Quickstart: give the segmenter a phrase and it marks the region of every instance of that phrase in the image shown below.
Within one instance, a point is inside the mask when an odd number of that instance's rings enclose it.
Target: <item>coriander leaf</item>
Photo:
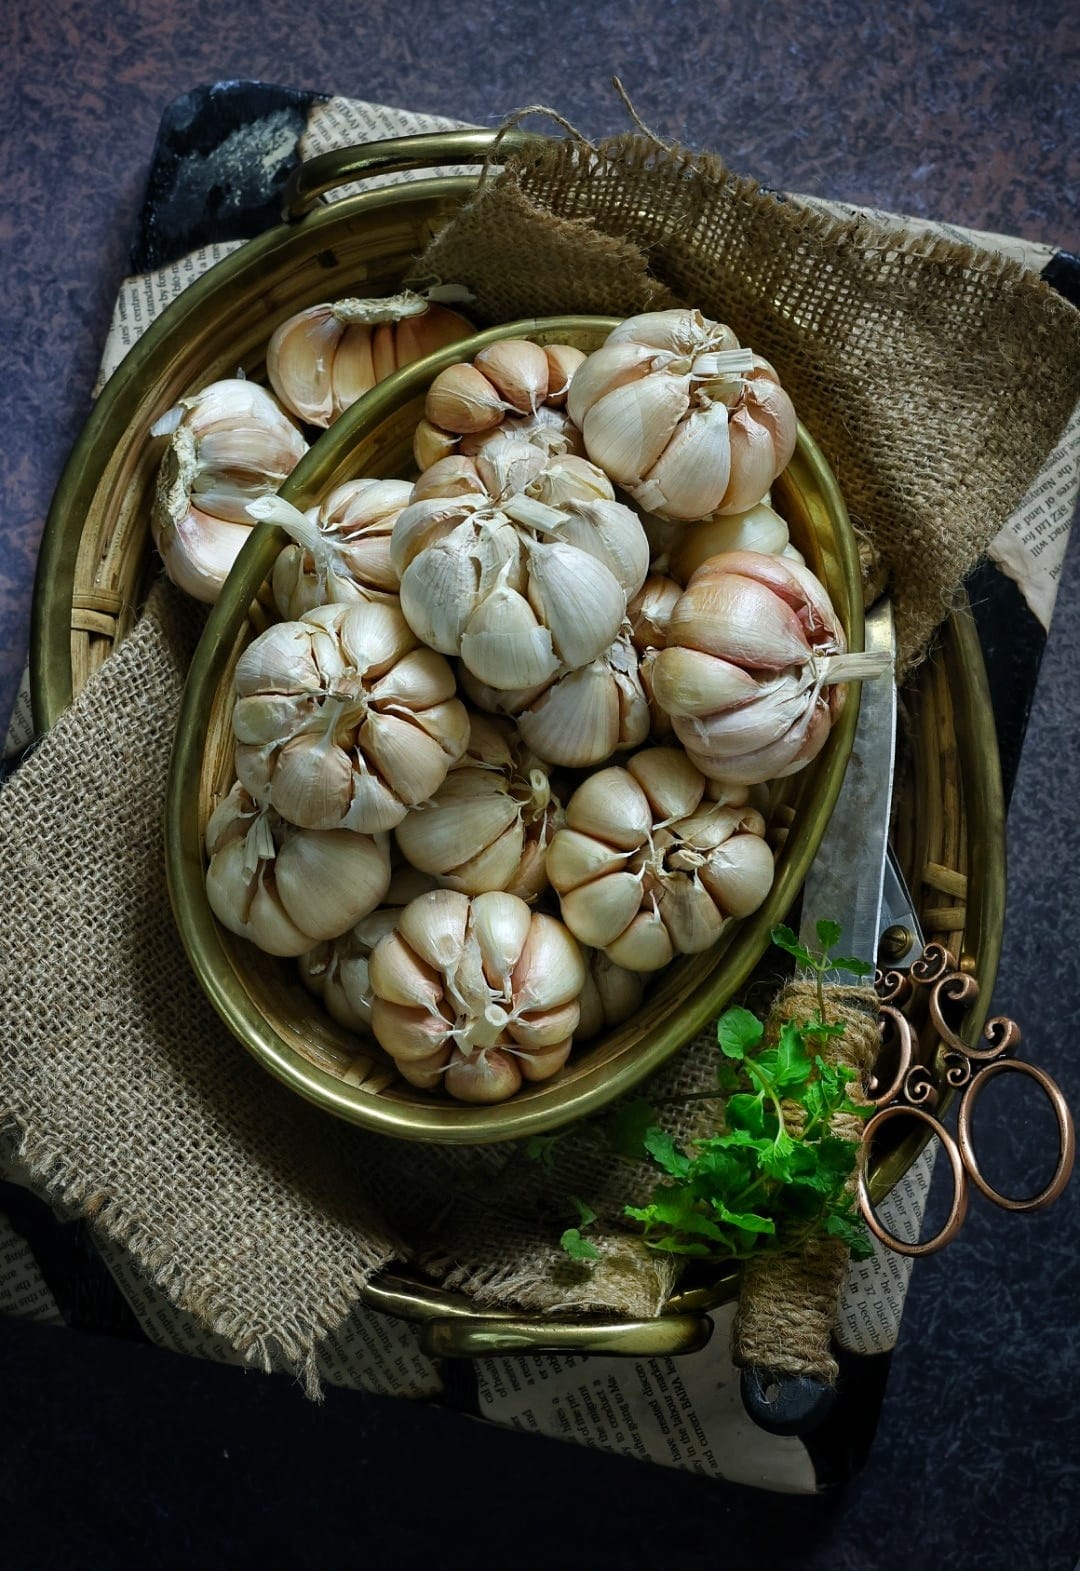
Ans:
[[[816,922],[816,932],[818,940],[825,954],[838,943],[842,932],[841,926],[833,921],[824,920]]]
[[[643,1152],[646,1133],[656,1122],[656,1112],[646,1098],[637,1098],[614,1110],[609,1123],[609,1131],[611,1142],[618,1154],[626,1157],[640,1158]]]
[[[757,1234],[774,1235],[776,1231],[776,1225],[772,1219],[750,1212],[732,1212],[722,1201],[713,1200],[712,1205],[718,1216],[730,1225],[738,1228],[743,1231]]]
[[[560,1240],[561,1247],[572,1260],[594,1260],[600,1258],[600,1253],[591,1242],[583,1238],[578,1228],[568,1228],[562,1234]]]
[[[875,968],[872,964],[856,957],[832,957],[829,962],[830,968],[841,969],[857,976],[864,976],[871,975]]]
[[[579,1216],[580,1224],[586,1226],[597,1220],[597,1213],[578,1197],[573,1195],[569,1197]]]
[[[671,1134],[659,1127],[652,1127],[645,1134],[644,1145],[646,1150],[666,1173],[678,1178],[686,1178],[690,1168],[690,1160],[676,1146]]]
[[[726,1118],[730,1131],[744,1130],[756,1138],[760,1138],[766,1136],[765,1118],[762,1093],[738,1093],[729,1097],[726,1106]]]
[[[821,961],[801,944],[792,930],[782,923],[771,931],[771,941],[777,947],[792,955],[798,962],[811,969],[820,969]]]
[[[830,1212],[825,1221],[825,1231],[828,1236],[835,1237],[845,1244],[855,1259],[868,1259],[875,1253],[862,1220],[849,1213],[838,1209]]]
[[[640,1211],[627,1207],[626,1213],[644,1221],[647,1227],[662,1225],[679,1232],[722,1241],[724,1237],[723,1231],[698,1206],[693,1196],[685,1189],[674,1185],[657,1187],[650,1205]]]
[[[748,1010],[740,1007],[734,1007],[727,1010],[720,1018],[717,1025],[717,1039],[722,1052],[728,1059],[741,1060],[761,1040],[764,1028],[762,1022]]]
[[[736,1090],[740,1083],[739,1072],[734,1063],[725,1058],[721,1058],[716,1064],[716,1081],[719,1090],[730,1092]]]

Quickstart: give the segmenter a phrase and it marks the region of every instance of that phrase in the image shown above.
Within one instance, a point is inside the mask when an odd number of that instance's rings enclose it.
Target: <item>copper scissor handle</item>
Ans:
[[[890,1250],[913,1258],[937,1252],[953,1239],[966,1217],[970,1182],[994,1204],[1014,1212],[1031,1212],[1049,1205],[1064,1190],[1074,1166],[1076,1145],[1073,1121],[1062,1091],[1045,1071],[1010,1056],[1022,1038],[1016,1023],[1002,1016],[989,1021],[984,1030],[985,1049],[965,1046],[948,1021],[948,1005],[972,1003],[979,992],[977,980],[958,969],[952,955],[940,945],[930,945],[906,976],[893,972],[878,976],[879,1022],[883,1042],[893,1050],[896,1066],[888,1085],[871,1082],[868,1099],[878,1108],[865,1125],[863,1140],[867,1153],[877,1131],[890,1121],[902,1117],[923,1122],[940,1141],[950,1163],[953,1179],[953,1202],[945,1225],[929,1240],[912,1243],[893,1236],[873,1211],[863,1164],[858,1186],[859,1211],[873,1235]],[[1019,1199],[1001,1194],[985,1179],[976,1160],[973,1127],[974,1109],[985,1085],[995,1076],[1007,1072],[1022,1074],[1035,1081],[1047,1097],[1058,1124],[1058,1161],[1049,1183],[1035,1195]],[[944,1084],[960,1092],[955,1138],[936,1115],[938,1087],[928,1068],[916,1061],[916,1036],[903,1010],[918,986],[929,987],[929,1013],[941,1041],[939,1060]]]

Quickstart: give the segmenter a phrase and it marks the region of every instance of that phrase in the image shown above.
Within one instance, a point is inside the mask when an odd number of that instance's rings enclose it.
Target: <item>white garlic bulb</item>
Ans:
[[[395,603],[362,601],[316,608],[299,620],[271,626],[247,647],[236,666],[233,729],[237,739],[236,768],[241,781],[260,804],[274,807],[288,822],[307,828],[342,828],[371,833],[395,827],[411,807],[433,795],[468,741],[468,715],[457,694],[453,671],[443,657],[420,645]]]
[[[205,886],[212,911],[225,927],[272,955],[297,956],[310,950],[316,942],[340,935],[373,910],[385,894],[391,874],[386,836],[375,837],[338,830],[316,831],[297,829],[284,823],[276,813],[262,809],[238,781],[210,818],[205,838],[209,861]]]
[[[393,296],[369,300],[349,299],[315,305],[291,316],[274,331],[267,348],[267,374],[274,391],[285,407],[306,423],[325,428],[373,386],[402,367],[470,335],[475,330],[464,317],[436,301],[437,290],[424,295],[408,290]],[[466,292],[449,290],[442,297],[462,298]]]
[[[528,901],[534,899],[546,885],[545,856],[550,837],[562,822],[562,813],[541,760],[531,755],[510,727],[481,715],[472,715],[467,751],[431,799],[413,809],[396,828],[398,846],[411,865],[449,887],[470,895],[503,889]]]
[[[772,555],[786,555],[792,550],[787,523],[769,504],[761,501],[746,511],[687,524],[680,528],[671,546],[668,571],[672,579],[685,586],[699,567],[716,555],[737,551],[750,551]]]
[[[414,900],[401,914],[395,931],[378,944],[369,960],[373,1033],[409,1083],[429,1091],[442,1085],[451,1096],[472,1103],[495,1103],[513,1095],[523,1082],[547,1080],[566,1064],[579,1018],[578,999],[585,981],[585,963],[578,944],[560,921],[531,909],[523,900],[500,891],[469,896],[442,889]]]
[[[390,540],[394,523],[411,496],[410,482],[387,479],[362,479],[347,482],[333,490],[320,506],[303,513],[279,496],[263,498],[249,506],[249,515],[256,520],[270,520],[287,531],[295,543],[284,546],[276,559],[272,575],[272,591],[277,609],[286,620],[296,620],[317,606],[369,599],[397,599],[398,579],[390,559]]]
[[[502,690],[524,689],[546,683],[559,672],[589,664],[615,640],[628,602],[646,576],[648,553],[640,523],[630,509],[607,499],[566,503],[559,509],[517,493],[492,502],[486,492],[415,501],[399,516],[392,535],[392,559],[399,574],[402,611],[419,639],[442,654],[456,654],[479,681]]]
[[[824,588],[807,568],[781,557],[741,551],[713,558],[697,571],[671,614],[667,645],[651,662],[649,677],[656,702],[672,717],[675,732],[695,764],[713,779],[751,784],[782,777],[804,768],[821,749],[845,701],[844,682],[877,676],[888,662],[875,655],[845,655],[845,635]]]
[[[588,949],[586,953],[586,979],[579,1001],[580,1016],[574,1042],[587,1041],[623,1023],[636,1013],[642,1001],[645,984],[642,974],[617,965],[600,950]]]
[[[542,347],[524,339],[507,339],[494,343],[476,355],[473,362],[448,367],[434,378],[425,401],[425,418],[420,422],[414,440],[414,456],[420,469],[457,450],[471,456],[503,440],[524,440],[547,452],[580,452],[580,437],[564,410],[572,377],[586,356],[567,344]]]
[[[794,450],[797,426],[794,410],[770,363],[740,346],[730,327],[705,319],[698,310],[672,310],[630,318],[614,330],[601,349],[590,355],[574,375],[568,400],[570,419],[581,429],[586,452],[613,480],[627,488],[637,503],[651,513],[675,520],[701,520],[715,513],[736,513],[753,506],[787,464]]]
[[[249,503],[278,489],[307,450],[306,442],[269,393],[254,383],[240,379],[220,380],[178,403],[154,424],[150,435],[170,437],[160,464],[151,516],[151,530],[169,578],[194,598],[213,604],[253,524],[246,510]]]
[[[548,877],[559,895],[562,918],[582,943],[603,950],[610,960],[632,971],[649,972],[662,968],[677,954],[695,954],[713,946],[731,918],[747,916],[763,902],[773,882],[773,856],[764,839],[765,823],[760,813],[748,805],[746,788],[726,790],[718,800],[706,800],[706,779],[679,749],[656,747],[634,755],[624,768],[612,767],[590,776],[567,802],[566,827],[554,836],[547,858]]]
[[[466,669],[461,672],[461,683],[468,697],[483,710],[513,717],[523,742],[545,763],[570,768],[590,767],[608,758],[612,753],[641,745],[650,733],[649,701],[639,672],[639,658],[631,640],[629,626],[625,623],[614,642],[600,655],[586,665],[560,675],[547,685],[518,691],[504,691],[478,682]]]

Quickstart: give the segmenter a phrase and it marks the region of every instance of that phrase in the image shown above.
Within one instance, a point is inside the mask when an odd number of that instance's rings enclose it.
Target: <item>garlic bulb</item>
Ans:
[[[362,1036],[370,1035],[371,995],[369,976],[370,954],[377,943],[395,928],[401,908],[382,906],[363,918],[345,933],[331,941],[322,942],[299,958],[299,972],[306,987],[322,1001],[331,1017],[346,1030]]]
[[[432,798],[412,810],[396,828],[397,844],[411,865],[451,888],[471,895],[503,889],[527,901],[534,899],[547,884],[544,861],[549,838],[562,821],[562,810],[552,792],[546,769],[525,748],[509,726],[479,715],[472,715],[467,751]]]
[[[159,468],[150,526],[169,578],[194,598],[213,604],[252,527],[246,504],[278,489],[307,450],[306,442],[267,391],[248,380],[233,379],[216,382],[174,406],[151,428],[151,435],[171,438]]]
[[[475,329],[464,317],[436,301],[436,297],[466,299],[466,291],[452,289],[421,294],[408,290],[394,296],[369,300],[347,299],[316,305],[291,316],[274,331],[267,349],[267,374],[273,389],[286,408],[306,423],[325,428],[378,382],[404,366],[470,335]]]
[[[585,962],[576,941],[559,920],[531,910],[524,901],[501,891],[473,896],[442,889],[414,900],[401,914],[395,931],[376,946],[369,963],[373,1033],[409,1083],[427,1090],[442,1085],[451,1096],[473,1103],[495,1103],[512,1095],[523,1082],[548,1079],[566,1064],[579,1018],[578,998],[585,980]]]
[[[394,522],[409,500],[412,488],[408,481],[363,479],[350,481],[334,489],[320,506],[303,513],[279,496],[262,498],[248,507],[251,518],[272,521],[292,535],[294,543],[285,546],[276,559],[272,575],[272,592],[277,609],[286,620],[296,620],[318,606],[369,599],[397,599],[398,579],[390,559],[390,539]]]
[[[225,927],[273,955],[296,956],[310,950],[317,941],[339,936],[378,905],[389,884],[390,864],[386,839],[339,830],[317,831],[297,829],[282,822],[276,813],[262,809],[238,781],[210,818],[205,837],[209,862],[205,884],[211,909]]]
[[[586,979],[579,1001],[580,1016],[574,1042],[584,1042],[623,1023],[634,1015],[641,1004],[645,985],[641,974],[616,965],[601,950],[587,950],[586,955]]]
[[[479,682],[465,669],[460,676],[466,695],[483,710],[513,716],[524,744],[548,764],[580,769],[601,762],[614,752],[641,745],[650,733],[649,703],[639,672],[639,658],[631,641],[629,626],[625,624],[612,644],[600,655],[586,665],[557,677],[549,684],[520,691],[504,691]]]
[[[524,339],[507,339],[492,344],[477,354],[472,362],[448,367],[433,379],[425,403],[425,416],[414,438],[414,455],[421,470],[455,450],[471,456],[504,439],[524,441],[550,452],[580,451],[580,438],[564,410],[572,377],[586,356],[567,344],[542,347]]]
[[[441,655],[420,646],[394,603],[361,601],[317,608],[298,620],[274,625],[252,641],[236,665],[234,721],[237,775],[258,803],[274,807],[287,822],[308,828],[345,828],[369,834],[396,826],[409,808],[433,795],[468,741],[468,716],[456,693],[453,671]]]
[[[706,319],[697,310],[671,310],[628,319],[613,331],[601,349],[590,355],[574,375],[567,404],[571,420],[581,429],[586,452],[613,480],[627,488],[641,508],[670,519],[693,520],[745,510],[757,502],[791,458],[796,440],[796,414],[770,363],[740,346],[730,327]]]
[[[735,551],[750,551],[773,555],[785,555],[792,551],[787,524],[766,502],[760,502],[746,511],[726,516],[720,516],[683,526],[671,544],[668,570],[672,578],[685,586],[697,569],[714,556]]]
[[[610,500],[570,501],[557,508],[512,491],[517,481],[507,481],[508,496],[493,502],[481,480],[480,491],[444,498],[429,495],[411,504],[396,520],[391,543],[392,562],[400,575],[401,607],[419,640],[444,654],[456,654],[479,681],[502,690],[525,689],[546,683],[562,670],[572,670],[591,662],[613,642],[624,618],[627,601],[638,589],[647,571],[647,544],[637,518],[629,508]]]
[[[663,968],[675,955],[702,952],[716,942],[729,919],[748,915],[762,903],[771,887],[774,857],[764,839],[765,823],[760,813],[748,806],[746,789],[728,789],[715,801],[705,800],[707,779],[679,749],[656,747],[634,755],[624,768],[612,767],[590,776],[567,802],[566,827],[554,836],[547,858],[548,877],[559,895],[562,918],[582,943],[603,950],[610,960],[632,971],[647,972]]]
[[[876,655],[845,655],[845,636],[824,588],[807,568],[781,557],[740,551],[713,558],[696,572],[671,615],[667,645],[653,660],[649,675],[655,700],[672,718],[675,731],[694,763],[712,778],[749,785],[782,777],[802,769],[817,755],[844,703],[844,682],[878,676],[889,661]]]

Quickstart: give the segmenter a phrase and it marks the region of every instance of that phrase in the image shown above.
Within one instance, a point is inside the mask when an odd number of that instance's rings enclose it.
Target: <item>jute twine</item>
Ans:
[[[845,1244],[819,1235],[792,1254],[764,1254],[744,1266],[738,1308],[732,1331],[733,1358],[737,1365],[752,1365],[776,1373],[816,1376],[830,1384],[836,1379],[837,1365],[829,1350],[830,1335],[849,1258]],[[843,1023],[844,1036],[829,1038],[821,1053],[826,1062],[855,1070],[858,1077],[848,1092],[853,1103],[864,1100],[859,1093],[873,1067],[879,1044],[876,1001],[864,988],[828,988],[825,995],[825,1019],[831,1023]],[[785,1021],[806,1022],[818,1013],[818,995],[814,982],[790,982],[776,1000],[766,1023],[766,1040],[774,1044]],[[861,1141],[864,1120],[857,1114],[842,1113],[835,1116],[829,1128],[839,1138]],[[793,1133],[800,1133],[804,1123],[803,1109],[791,1103],[784,1103],[784,1120]],[[853,1191],[857,1173],[848,1186]]]

